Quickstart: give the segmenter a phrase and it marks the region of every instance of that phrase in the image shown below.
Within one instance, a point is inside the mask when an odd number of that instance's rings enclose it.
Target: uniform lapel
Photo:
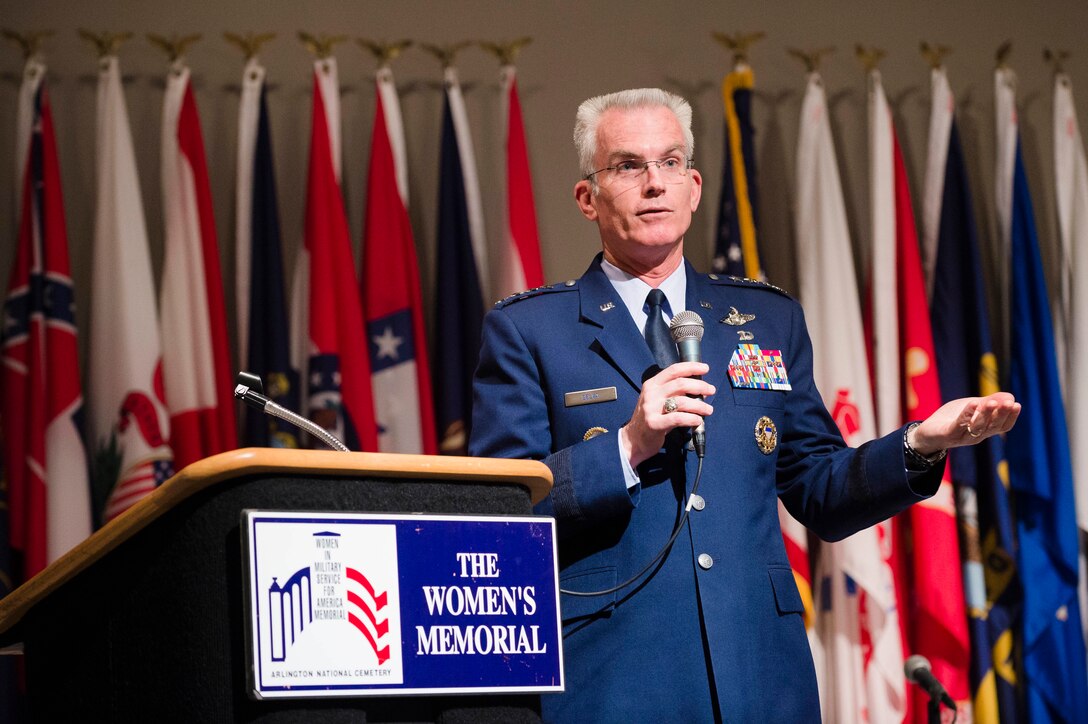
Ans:
[[[703,320],[704,328],[701,351],[703,361],[711,367],[706,379],[720,391],[728,387],[727,373],[731,354],[736,344],[735,338],[730,336],[732,328],[719,323],[719,319],[726,314],[728,310],[720,310],[722,296],[714,292],[721,291],[712,285],[705,275],[696,273],[690,264],[685,261],[687,272],[687,286],[686,301],[687,309],[698,313]],[[702,306],[704,302],[714,304],[710,310]]]
[[[599,353],[623,375],[636,390],[641,389],[643,375],[654,363],[650,350],[623,303],[600,267],[600,254],[579,281],[581,320],[599,328],[596,338]]]

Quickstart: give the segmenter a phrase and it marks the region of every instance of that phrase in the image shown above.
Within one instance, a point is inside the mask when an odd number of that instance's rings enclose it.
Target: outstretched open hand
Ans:
[[[998,392],[984,397],[962,398],[948,402],[919,424],[912,432],[911,445],[923,455],[929,455],[939,450],[976,444],[987,438],[1004,433],[1013,428],[1022,406],[1008,392]]]

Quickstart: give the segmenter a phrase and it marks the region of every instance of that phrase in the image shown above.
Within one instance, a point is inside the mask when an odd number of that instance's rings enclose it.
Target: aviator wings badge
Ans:
[[[752,321],[756,318],[756,315],[750,314],[740,313],[736,308],[731,306],[729,309],[729,314],[720,320],[720,322],[731,326],[740,326]]]

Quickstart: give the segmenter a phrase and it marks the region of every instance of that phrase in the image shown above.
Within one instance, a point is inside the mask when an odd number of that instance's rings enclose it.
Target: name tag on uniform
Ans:
[[[617,399],[617,392],[615,386],[570,392],[565,393],[564,399],[566,407],[570,407],[598,403],[602,402],[613,401]]]
[[[780,350],[763,350],[757,344],[740,344],[733,354],[728,369],[732,385],[737,388],[784,390],[792,390]]]

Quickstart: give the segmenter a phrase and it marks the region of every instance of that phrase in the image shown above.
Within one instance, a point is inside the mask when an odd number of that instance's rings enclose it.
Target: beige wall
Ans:
[[[1051,72],[1041,59],[1044,45],[1074,52],[1066,66],[1077,87],[1081,124],[1088,123],[1088,52],[1080,43],[1088,24],[1088,4],[1078,0],[1031,3],[1002,0],[887,2],[832,0],[824,2],[649,2],[630,0],[541,2],[378,0],[121,2],[0,1],[0,25],[21,32],[44,29],[56,31],[44,44],[58,136],[81,333],[85,347],[94,197],[95,59],[76,29],[136,32],[120,52],[157,277],[160,270],[162,237],[158,147],[165,57],[145,40],[144,33],[204,34],[188,55],[204,129],[228,300],[233,299],[233,192],[240,53],[222,39],[222,31],[278,33],[261,54],[271,85],[269,101],[286,261],[290,269],[301,231],[309,132],[311,59],[296,38],[297,31],[446,44],[470,39],[503,40],[532,35],[533,39],[517,61],[547,278],[559,281],[579,274],[598,245],[593,227],[581,218],[571,197],[578,170],[570,139],[574,109],[584,97],[626,87],[656,85],[687,95],[695,107],[696,162],[706,178],[704,201],[686,241],[688,257],[705,270],[712,252],[722,155],[721,78],[732,62],[710,33],[762,30],[768,34],[750,53],[758,84],[754,106],[761,193],[760,242],[771,281],[796,289],[791,211],[798,116],[805,79],[801,66],[785,49],[836,46],[823,64],[855,249],[864,244],[868,222],[865,79],[852,50],[856,43],[879,46],[889,53],[881,66],[918,204],[927,135],[929,73],[918,51],[920,39],[953,47],[947,62],[975,190],[978,217],[987,249],[992,248],[994,50],[1007,38],[1015,43],[1010,64],[1017,70],[1024,152],[1047,262],[1053,268],[1053,162],[1051,158]],[[415,47],[393,64],[407,131],[412,217],[427,295],[433,287],[439,135],[442,109],[441,70],[435,58]],[[344,189],[353,239],[361,238],[369,138],[373,115],[373,60],[352,41],[336,48],[343,94]],[[476,47],[457,58],[476,147],[491,243],[498,237],[502,154],[496,59]],[[0,48],[0,275],[5,289],[15,240],[13,147],[16,99],[22,60],[13,44]]]

